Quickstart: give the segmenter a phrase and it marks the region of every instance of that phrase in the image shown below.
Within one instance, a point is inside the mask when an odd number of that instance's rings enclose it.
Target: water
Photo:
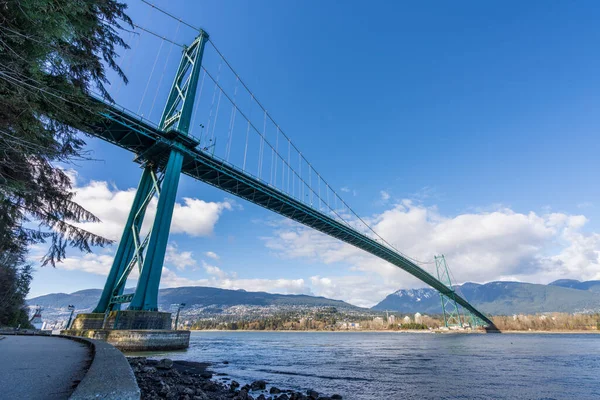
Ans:
[[[310,388],[329,395],[337,393],[349,399],[600,399],[600,334],[486,334],[369,333],[263,332],[192,332],[190,346],[187,351],[160,354],[171,358],[213,362],[213,371],[224,373],[243,384],[262,378],[276,387],[303,391]]]

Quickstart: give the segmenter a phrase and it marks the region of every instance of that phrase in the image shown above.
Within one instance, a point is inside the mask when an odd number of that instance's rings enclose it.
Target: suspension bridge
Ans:
[[[99,96],[94,99],[103,105],[101,122],[89,126],[88,133],[129,151],[135,155],[134,160],[142,166],[141,178],[106,284],[94,313],[104,315],[103,326],[111,313],[117,313],[111,323],[118,327],[118,312],[125,303],[129,311],[158,312],[157,296],[180,175],[184,174],[241,198],[363,250],[404,270],[440,292],[445,313],[449,303],[458,311],[459,306],[483,324],[493,328],[493,323],[453,289],[449,279],[442,279],[439,270],[436,277],[421,267],[417,261],[403,254],[383,238],[363,219],[356,213],[315,169],[244,82],[204,30],[196,27],[146,1],[142,0],[149,12],[177,23],[176,29],[165,33],[157,32],[144,25],[135,25],[135,31],[127,33],[129,47],[122,56],[121,65],[126,73],[140,48],[158,48],[151,67],[128,72],[132,79],[129,85],[142,94],[128,96],[129,108],[118,105],[120,96],[127,90],[121,82],[109,88],[115,103]],[[148,207],[154,197],[158,199],[156,213],[150,229],[141,227]],[[123,294],[128,277],[134,268],[139,271],[139,279],[134,293]],[[129,328],[155,328],[160,325],[134,324]],[[167,98],[163,108],[158,106],[161,98]],[[139,98],[136,112],[132,100]]]

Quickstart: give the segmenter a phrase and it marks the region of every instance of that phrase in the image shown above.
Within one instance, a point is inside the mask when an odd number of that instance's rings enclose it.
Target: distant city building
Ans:
[[[388,315],[388,324],[394,324],[396,320],[394,315],[390,315],[389,317]]]
[[[384,321],[382,317],[374,317],[373,319],[373,323],[377,325],[383,325]]]
[[[409,316],[405,316],[402,321],[406,324],[407,323],[411,323],[411,318]]]
[[[422,323],[422,316],[419,312],[415,313],[414,318],[415,323],[420,323],[418,324]]]

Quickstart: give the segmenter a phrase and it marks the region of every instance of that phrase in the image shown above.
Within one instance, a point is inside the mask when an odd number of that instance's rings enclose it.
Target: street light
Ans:
[[[72,319],[74,313],[75,307],[74,305],[68,305],[68,310],[70,310],[70,316],[67,324],[66,329],[70,329],[70,327]]]
[[[177,305],[177,310],[175,322],[175,330],[178,330],[178,322],[180,311],[180,310],[184,308],[186,304],[185,303],[181,303]]]

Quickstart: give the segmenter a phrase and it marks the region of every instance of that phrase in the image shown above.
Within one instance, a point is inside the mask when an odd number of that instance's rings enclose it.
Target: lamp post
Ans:
[[[177,311],[176,315],[175,324],[174,330],[178,330],[178,322],[180,311],[180,310],[184,308],[186,304],[185,303],[181,303],[177,305]]]
[[[70,329],[70,327],[75,308],[74,305],[68,305],[68,310],[70,310],[70,316],[67,324],[66,329]]]

